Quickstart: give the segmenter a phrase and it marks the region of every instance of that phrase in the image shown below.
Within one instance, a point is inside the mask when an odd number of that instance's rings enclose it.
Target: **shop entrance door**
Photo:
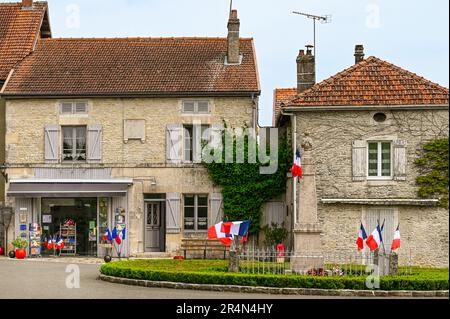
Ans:
[[[163,202],[147,202],[146,205],[145,233],[145,252],[161,252],[165,250],[164,243],[165,245],[164,219],[164,209]]]

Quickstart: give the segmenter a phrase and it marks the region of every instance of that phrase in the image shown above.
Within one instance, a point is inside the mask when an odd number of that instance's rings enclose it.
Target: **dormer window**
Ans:
[[[63,115],[84,114],[87,114],[88,110],[88,106],[86,102],[62,102],[60,105],[60,113]]]

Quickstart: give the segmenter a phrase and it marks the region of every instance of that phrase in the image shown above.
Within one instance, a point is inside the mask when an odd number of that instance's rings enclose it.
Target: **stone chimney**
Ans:
[[[33,0],[22,0],[22,7],[25,8],[31,8],[33,5]]]
[[[315,57],[312,53],[313,45],[307,45],[306,55],[304,50],[300,50],[299,54],[297,58],[297,92],[299,93],[303,92],[308,89],[315,85],[316,82]]]
[[[228,23],[228,45],[227,60],[227,64],[240,64],[241,60],[240,51],[240,38],[239,34],[240,28],[240,20],[238,19],[238,15],[237,10],[231,10],[230,17]]]
[[[363,61],[364,59],[365,54],[364,53],[364,46],[362,45],[356,45],[355,48],[355,55],[354,53],[355,59],[355,64],[359,64],[358,63]]]

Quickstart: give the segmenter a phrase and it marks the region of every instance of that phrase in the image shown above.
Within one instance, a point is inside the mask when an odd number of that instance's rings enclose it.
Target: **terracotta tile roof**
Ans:
[[[0,3],[0,80],[6,80],[10,71],[17,63],[32,51],[40,32],[42,22],[44,18],[47,7],[47,2],[35,2],[32,9],[22,9],[22,3]]]
[[[280,113],[281,107],[292,100],[297,96],[297,88],[278,88],[274,90],[273,109],[273,125],[275,125],[278,117]]]
[[[6,87],[4,95],[131,95],[220,92],[218,93],[259,93],[260,89],[253,39],[241,39],[242,65],[224,65],[227,48],[227,38],[117,38],[115,39],[40,39],[36,50],[20,63]]]
[[[375,57],[369,57],[369,58],[349,68],[301,93],[298,98],[289,103],[289,106],[360,106],[383,105],[428,105],[449,104],[449,93],[448,89],[415,74]]]

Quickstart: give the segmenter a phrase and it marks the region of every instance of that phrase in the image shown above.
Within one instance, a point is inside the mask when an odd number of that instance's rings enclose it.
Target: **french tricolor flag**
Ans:
[[[399,224],[395,232],[393,241],[391,246],[391,250],[394,251],[400,248],[400,243],[401,237],[400,235]]]
[[[225,246],[230,246],[232,242],[232,236],[222,231],[223,222],[221,222],[217,224],[208,228],[208,238],[211,239],[217,239],[222,242]],[[228,227],[228,225],[224,227]],[[230,227],[231,229],[231,224]]]
[[[367,238],[367,235],[364,227],[362,223],[361,222],[358,238],[356,242],[358,247],[358,250],[362,250],[364,247],[364,240],[368,239]]]
[[[382,242],[382,237],[380,225],[378,224],[377,226],[371,234],[366,241],[366,243],[370,249],[372,251],[373,251],[379,248]]]
[[[297,148],[294,164],[290,171],[293,173],[293,177],[295,178],[296,177],[303,178],[303,173],[302,169],[301,156],[300,152]]]

